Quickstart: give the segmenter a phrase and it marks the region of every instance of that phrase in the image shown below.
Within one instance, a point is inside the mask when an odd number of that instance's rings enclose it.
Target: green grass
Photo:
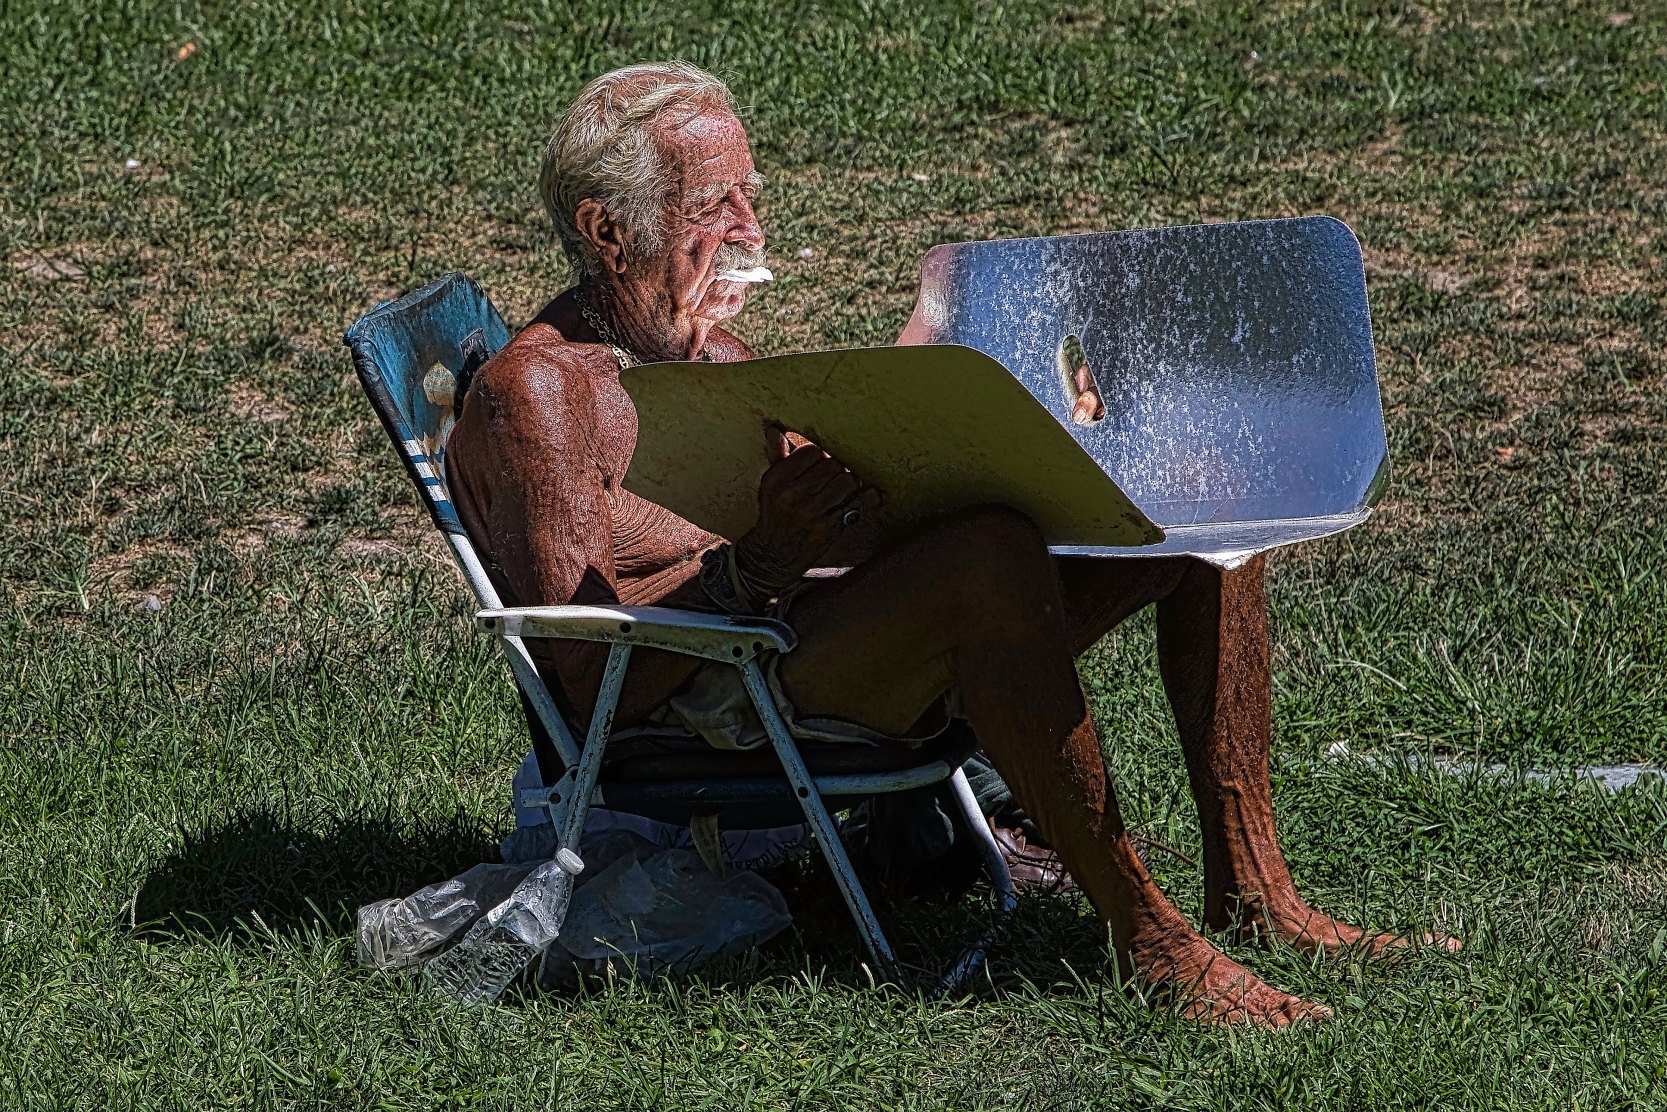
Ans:
[[[0,2],[0,490],[0,641],[0,1105],[11,1107],[703,1107],[1650,1108],[1667,1102],[1667,794],[1466,779],[1394,763],[1431,752],[1540,767],[1667,758],[1666,521],[1667,6],[1462,3],[763,4],[185,4]],[[502,663],[469,630],[465,593],[425,528],[336,339],[373,302],[459,266],[520,321],[563,282],[532,189],[540,139],[582,79],[620,63],[675,54],[718,69],[749,106],[780,278],[742,321],[759,350],[888,341],[907,317],[921,252],[941,240],[1324,212],[1348,219],[1364,242],[1396,475],[1379,515],[1346,537],[1287,554],[1275,564],[1277,799],[1298,882],[1327,910],[1383,927],[1460,930],[1469,949],[1378,968],[1234,949],[1278,984],[1333,1003],[1335,1023],[1276,1035],[1195,1029],[1113,987],[1099,930],[1067,900],[1030,901],[988,984],[950,1005],[865,985],[850,930],[814,875],[794,895],[797,928],[758,954],[685,983],[624,983],[462,1014],[352,965],[351,909],[480,861],[507,822],[507,776],[524,743]],[[1085,662],[1133,824],[1186,852],[1198,844],[1150,649],[1150,623],[1138,619]],[[949,957],[937,909],[887,906],[909,956],[925,964]],[[1165,856],[1161,880],[1196,915],[1197,871]],[[1340,739],[1389,763],[1325,761]],[[41,278],[40,256],[74,265],[80,277]]]

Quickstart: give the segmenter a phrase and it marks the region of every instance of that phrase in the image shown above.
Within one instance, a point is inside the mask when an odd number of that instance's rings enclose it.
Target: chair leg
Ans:
[[[569,797],[551,805],[552,819],[557,836],[557,845],[577,853],[591,799],[594,794],[623,683],[631,655],[631,645],[616,643],[611,647],[573,782],[573,789]]]
[[[1017,898],[1011,873],[999,846],[984,816],[962,768],[957,768],[949,778],[953,793],[970,830],[978,841],[988,877],[996,891],[999,907],[1004,913],[1016,906]]]
[[[997,900],[996,921],[956,961],[945,974],[932,994],[936,997],[959,995],[985,964],[989,951],[1005,932],[1018,901],[1011,873],[970,787],[963,769],[957,768],[950,778],[952,792],[973,837],[978,841],[988,877],[995,891]]]
[[[879,974],[885,976],[897,976],[895,956],[885,936],[827,809],[774,701],[757,662],[751,659],[741,666],[745,685],[816,839],[821,848]]]
[[[562,779],[570,788],[561,798],[551,797],[546,803],[555,836],[556,855],[564,849],[572,853],[582,869],[583,863],[579,848],[612,726],[619,696],[631,657],[631,645],[615,643],[611,648],[583,747],[576,765],[569,765]],[[555,882],[568,886],[555,927],[557,931],[564,925],[576,876],[555,877]],[[537,977],[542,978],[550,941],[559,936],[558,932],[545,939],[535,959]]]

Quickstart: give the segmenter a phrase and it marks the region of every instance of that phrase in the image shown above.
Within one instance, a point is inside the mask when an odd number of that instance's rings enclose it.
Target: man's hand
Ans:
[[[766,448],[773,462],[760,481],[758,523],[737,545],[736,560],[749,581],[775,594],[802,576],[829,549],[844,527],[848,513],[877,507],[881,500],[878,490],[863,485],[854,474],[812,442],[778,428],[766,428]]]

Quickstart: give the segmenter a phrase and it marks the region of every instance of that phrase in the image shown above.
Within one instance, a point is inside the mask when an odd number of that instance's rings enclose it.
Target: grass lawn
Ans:
[[[1446,775],[1417,762],[1435,754],[1551,769],[1667,758],[1667,391],[1667,4],[1364,0],[1348,3],[832,3],[426,0],[381,5],[25,0],[0,5],[0,477],[7,511],[0,533],[0,1107],[1139,1107],[1197,1109],[1658,1108],[1667,1103],[1667,793]],[[542,136],[583,79],[620,63],[681,55],[726,75],[749,110],[778,275],[739,322],[759,351],[889,341],[907,317],[923,250],[949,240],[1315,213],[1346,218],[1364,243],[1396,476],[1371,523],[1275,561],[1276,793],[1294,873],[1321,908],[1379,927],[1457,930],[1469,948],[1381,967],[1233,949],[1277,984],[1331,1002],[1336,1021],[1279,1035],[1198,1029],[1113,988],[1100,932],[1070,900],[1033,900],[978,991],[949,1005],[866,985],[850,927],[814,876],[798,896],[796,928],[752,957],[682,983],[629,983],[461,1013],[352,963],[351,909],[481,861],[508,822],[507,778],[525,743],[505,668],[467,623],[468,603],[353,379],[339,333],[372,304],[454,267],[469,270],[516,322],[564,283],[533,189]],[[1132,825],[1189,853],[1198,841],[1145,619],[1136,619],[1084,661]],[[949,957],[939,909],[883,907],[914,961]],[[1161,881],[1196,916],[1198,870],[1160,855]],[[1378,761],[1327,760],[1338,740]]]

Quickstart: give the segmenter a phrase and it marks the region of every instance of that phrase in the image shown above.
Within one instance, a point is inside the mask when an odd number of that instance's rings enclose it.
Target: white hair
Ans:
[[[650,130],[655,120],[670,110],[711,108],[734,112],[732,93],[720,79],[688,62],[674,61],[627,66],[594,79],[585,85],[558,123],[545,149],[540,172],[540,194],[563,248],[579,277],[594,273],[597,263],[592,250],[577,228],[574,215],[580,202],[594,197],[628,232],[632,249],[637,256],[652,255],[663,247],[663,209],[670,186],[663,161]]]

